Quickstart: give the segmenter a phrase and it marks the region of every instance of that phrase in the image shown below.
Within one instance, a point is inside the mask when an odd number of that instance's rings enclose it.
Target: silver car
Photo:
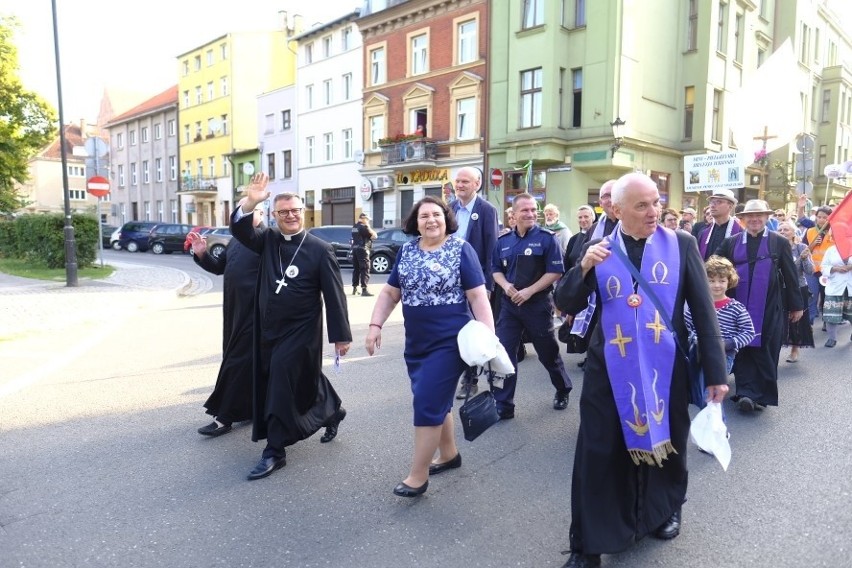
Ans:
[[[213,257],[218,258],[224,250],[232,238],[232,235],[229,227],[215,227],[204,235],[207,245],[207,250]]]

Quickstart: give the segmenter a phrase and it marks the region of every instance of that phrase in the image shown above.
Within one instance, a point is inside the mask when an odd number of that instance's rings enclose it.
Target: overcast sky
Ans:
[[[317,22],[328,22],[361,6],[361,0],[240,0],[225,4],[202,0],[56,0],[62,79],[63,106],[65,122],[77,122],[81,117],[92,123],[96,120],[103,91],[107,86],[140,92],[147,97],[160,93],[178,80],[177,56],[228,32],[274,28],[279,10],[301,14],[306,28]],[[27,88],[37,92],[56,107],[57,95],[51,0],[0,0],[0,15],[15,15],[21,24],[16,36],[22,82]]]

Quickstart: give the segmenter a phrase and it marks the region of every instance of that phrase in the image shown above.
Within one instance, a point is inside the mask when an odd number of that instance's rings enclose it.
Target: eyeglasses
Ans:
[[[304,208],[294,208],[292,209],[284,209],[275,211],[276,215],[283,218],[289,215],[295,217],[300,216]]]

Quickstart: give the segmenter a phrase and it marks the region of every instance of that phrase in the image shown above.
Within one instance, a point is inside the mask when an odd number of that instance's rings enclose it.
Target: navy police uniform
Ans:
[[[523,332],[529,337],[558,394],[570,392],[572,384],[559,353],[559,348],[552,330],[552,320],[551,287],[536,293],[526,302],[519,306],[504,294],[495,331],[517,371],[517,355]],[[492,259],[492,272],[502,272],[515,289],[521,290],[533,284],[547,273],[564,273],[562,253],[552,232],[535,225],[521,237],[516,229],[499,237]],[[514,414],[514,397],[518,373],[505,379],[502,389],[495,389],[494,394],[500,414]]]

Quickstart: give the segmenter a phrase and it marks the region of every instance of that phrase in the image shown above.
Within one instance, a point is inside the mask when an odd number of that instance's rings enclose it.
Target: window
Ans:
[[[288,179],[292,177],[292,155],[291,150],[286,150],[282,152],[283,178]]]
[[[726,35],[727,13],[728,5],[723,2],[719,4],[718,11],[717,33],[716,44],[716,50],[721,53],[725,53],[726,45]]]
[[[323,81],[323,90],[324,104],[327,106],[332,104],[333,97],[332,88],[332,81],[330,79]]]
[[[150,201],[145,201],[143,206],[144,216],[144,220],[147,221],[151,221],[151,212]]]
[[[721,107],[722,103],[722,92],[719,90],[714,90],[713,96],[712,132],[711,137],[712,141],[717,142],[721,141],[722,123]]]
[[[469,20],[469,21],[458,24],[458,48],[458,64],[464,64],[478,60],[477,20]]]
[[[276,166],[275,153],[268,153],[267,156],[267,173],[270,179],[275,179]]]
[[[324,158],[326,162],[331,162],[334,158],[333,145],[334,145],[332,133],[326,133],[323,135],[324,147]]]
[[[687,33],[687,51],[697,51],[698,18],[698,8],[697,6],[698,0],[689,0],[688,26]]]
[[[819,150],[819,155],[818,159],[817,170],[813,173],[816,175],[823,175],[825,168],[827,164],[827,145],[820,145]]]
[[[220,80],[220,86],[221,96],[226,97],[224,96],[228,96],[229,91],[228,84],[228,78],[226,77],[221,77]]]
[[[332,54],[332,38],[330,35],[322,38],[322,43],[323,57],[326,58],[330,57]]]
[[[118,182],[119,187],[125,187],[125,168],[123,164],[119,164],[117,168]]]
[[[586,25],[586,0],[563,0],[562,4],[563,16],[563,25],[569,29],[585,27]]]
[[[428,34],[422,34],[416,36],[411,39],[411,75],[417,75],[428,72]]]
[[[737,12],[735,19],[735,61],[742,64],[743,55],[744,33],[744,14]]]
[[[371,150],[378,150],[379,148],[378,143],[380,139],[384,137],[384,118],[383,114],[378,116],[373,116],[369,117],[370,146]]]
[[[200,178],[204,177],[203,176],[203,165],[202,160],[203,159],[199,158],[196,161],[196,168],[197,176]]]
[[[801,43],[800,57],[799,61],[807,65],[808,61],[808,56],[810,49],[810,28],[804,23],[802,24]]]
[[[131,163],[130,166],[130,177],[131,185],[133,186],[137,186],[138,184],[137,170],[136,163]]]
[[[765,19],[766,17],[766,13],[767,5],[769,0],[759,0],[759,8],[758,12],[760,17]]]
[[[813,84],[811,94],[811,105],[810,109],[811,113],[811,120],[816,121],[817,119],[817,113],[818,91],[818,86]]]
[[[142,165],[142,182],[145,184],[151,183],[150,182],[149,160],[143,160]]]
[[[69,165],[67,168],[68,175],[72,177],[85,177],[85,169],[81,166]]]
[[[526,128],[541,126],[542,73],[542,69],[538,68],[521,72],[521,105],[520,128]]]
[[[291,126],[291,111],[289,109],[281,111],[282,126],[282,130],[289,130]]]
[[[830,118],[831,92],[831,91],[827,89],[823,91],[822,105],[821,114],[821,122],[829,122]]]
[[[684,100],[684,129],[683,138],[686,140],[691,140],[693,136],[694,112],[695,89],[693,85],[685,87]]]
[[[304,46],[304,60],[305,64],[311,64],[313,61],[313,43],[309,43]]]
[[[352,46],[352,27],[345,27],[341,32],[341,47],[342,51],[348,51]]]
[[[154,140],[158,140],[162,139],[162,127],[161,123],[156,123],[154,126]]]
[[[158,183],[163,181],[163,177],[162,158],[155,158],[155,179]]]
[[[228,134],[228,116],[227,114],[223,114],[220,118],[221,120],[222,132],[223,136]]]
[[[169,156],[169,180],[177,180],[177,160],[176,156]]]
[[[230,165],[229,156],[224,153],[221,157],[221,161],[223,168],[223,177],[230,177],[231,173],[230,172]]]
[[[188,60],[184,60],[182,63],[182,72],[183,76],[187,76],[189,73],[189,64]]]
[[[201,68],[201,56],[197,54],[194,58],[194,70],[198,72]]]
[[[315,140],[314,137],[306,137],[306,164],[314,164],[314,144]]]
[[[142,127],[141,130],[141,139],[142,143],[145,143],[149,142],[149,131],[148,127]]]
[[[191,177],[191,170],[190,161],[188,160],[186,161],[185,162],[185,166],[183,175],[187,179]]]
[[[814,44],[813,59],[815,64],[819,64],[821,60],[820,47],[820,32],[819,28],[814,28]]]
[[[213,65],[214,61],[213,50],[209,48],[206,52],[206,62],[207,66],[209,66]]]
[[[544,21],[543,15],[544,9],[544,0],[523,0],[523,12],[522,27],[525,29],[543,25]]]
[[[136,130],[130,130],[129,133],[129,142],[131,146],[135,146],[136,144]]]
[[[177,200],[169,200],[170,208],[170,212],[171,219],[170,217],[171,222],[175,223],[178,221]]]
[[[184,133],[185,143],[190,143],[190,127],[188,124],[184,125]]]
[[[212,100],[215,98],[214,83],[213,81],[209,81],[207,84],[207,92],[208,100]]]
[[[116,147],[121,150],[124,146],[124,138],[123,133],[120,132],[116,134]]]
[[[156,202],[157,206],[157,220],[159,221],[163,221],[163,212],[164,214],[163,207],[163,201],[159,200]]]
[[[197,141],[201,140],[202,134],[202,126],[200,121],[195,122],[195,140]]]
[[[305,90],[306,108],[309,110],[313,108],[313,85],[306,85]]]
[[[210,178],[215,178],[216,174],[215,165],[215,157],[211,156],[209,157],[208,158],[208,174]]]
[[[196,104],[200,104],[203,102],[202,91],[201,86],[196,86],[195,89],[195,96]]]
[[[86,200],[86,191],[81,189],[69,189],[69,196],[71,200]]]
[[[472,97],[457,100],[456,105],[457,123],[457,129],[456,138],[460,140],[467,140],[475,138],[476,134],[476,99]]]
[[[382,84],[386,82],[385,51],[383,47],[375,49],[370,52],[371,70],[370,69],[371,84],[373,86]]]
[[[171,119],[167,121],[167,124],[168,136],[175,136],[176,134],[176,121],[175,119]]]
[[[765,61],[766,57],[766,50],[762,48],[758,48],[757,59],[757,68],[761,67]]]
[[[352,73],[347,73],[342,76],[342,92],[343,100],[346,101],[350,100],[352,97]]]
[[[352,129],[342,129],[343,151],[343,159],[352,159],[353,155],[353,140],[352,138],[353,134]]]
[[[582,101],[583,79],[582,69],[572,69],[572,127],[576,128],[581,126],[582,114]]]
[[[185,90],[184,92],[183,90],[184,106],[187,109],[190,105],[189,91]]]
[[[264,134],[270,134],[274,132],[274,114],[270,113],[265,115],[265,120],[264,118],[265,125]]]

